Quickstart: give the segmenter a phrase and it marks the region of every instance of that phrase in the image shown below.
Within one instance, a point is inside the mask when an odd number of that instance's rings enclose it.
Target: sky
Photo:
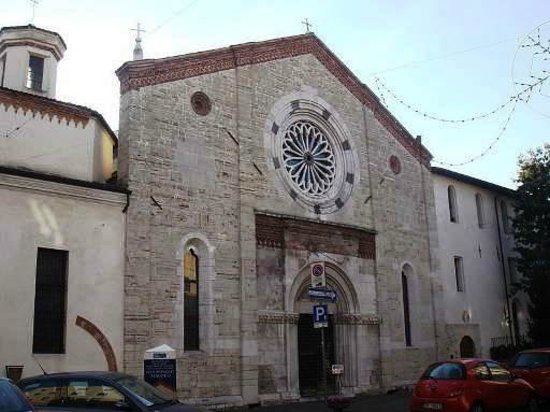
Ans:
[[[299,34],[305,31],[304,18],[313,24],[312,30],[366,85],[372,89],[413,136],[422,135],[422,142],[434,156],[432,164],[512,188],[516,186],[517,162],[521,154],[550,141],[550,79],[534,90],[529,101],[512,102],[494,114],[472,122],[442,122],[429,118],[466,119],[492,111],[525,88],[517,83],[531,84],[550,70],[550,60],[543,60],[547,54],[536,54],[537,47],[524,47],[539,35],[543,46],[550,45],[550,0],[464,0],[460,1],[424,0],[80,0],[40,0],[33,19],[31,0],[0,0],[0,26],[24,25],[32,21],[36,26],[56,31],[65,39],[68,49],[58,68],[57,99],[90,107],[102,113],[114,130],[118,129],[119,84],[114,72],[124,62],[132,58],[135,32],[131,31],[139,22],[145,30],[142,43],[145,58],[158,58],[248,42]],[[456,165],[481,154],[496,140],[494,147],[484,155],[466,165]]]

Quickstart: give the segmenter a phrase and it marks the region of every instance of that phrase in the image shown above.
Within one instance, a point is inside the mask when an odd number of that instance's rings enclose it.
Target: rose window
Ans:
[[[314,197],[320,197],[326,194],[334,184],[336,171],[334,150],[329,140],[322,131],[310,122],[301,120],[292,123],[285,132],[282,141],[282,158],[284,166],[293,183],[305,194]]]

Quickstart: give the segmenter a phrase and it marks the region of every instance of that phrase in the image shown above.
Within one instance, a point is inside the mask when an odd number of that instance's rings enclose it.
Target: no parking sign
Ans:
[[[310,268],[311,282],[311,287],[315,288],[316,287],[322,287],[326,286],[325,271],[325,266],[324,262],[317,262],[311,264]]]

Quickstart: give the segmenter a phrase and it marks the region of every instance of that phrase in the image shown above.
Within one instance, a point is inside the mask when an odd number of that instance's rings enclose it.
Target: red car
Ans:
[[[511,372],[499,364],[491,360],[479,359],[454,359],[448,361],[435,363],[428,367],[417,383],[410,404],[410,412],[438,411],[453,412],[503,411],[512,409],[525,408],[529,411],[539,410],[536,395],[532,386],[522,379],[513,377]]]
[[[519,353],[512,361],[510,365],[510,368],[513,374],[518,376],[531,384],[534,388],[536,392],[540,397],[550,400],[550,348],[543,348],[539,349],[527,350]]]

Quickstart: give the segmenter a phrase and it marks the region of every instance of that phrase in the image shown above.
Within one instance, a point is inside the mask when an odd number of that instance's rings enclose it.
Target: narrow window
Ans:
[[[404,318],[405,340],[406,346],[412,346],[411,337],[411,332],[410,313],[409,302],[408,281],[406,276],[404,272],[402,272],[402,286],[403,302]]]
[[[185,253],[184,260],[184,350],[199,350],[199,260],[194,251],[190,249]]]
[[[42,91],[42,87],[44,66],[44,58],[33,55],[29,55],[29,61],[26,87],[33,90],[38,91]]]
[[[67,278],[67,269],[68,251],[39,248],[37,256],[36,282],[35,291],[33,335],[33,353],[55,353],[59,354],[65,352],[65,330],[66,308]]]
[[[481,194],[477,193],[475,196],[478,224],[479,228],[483,228],[484,224],[484,220],[483,199],[481,195]]]
[[[0,60],[0,86],[3,87],[4,85],[5,70],[6,60],[6,56],[3,56]]]
[[[455,256],[454,259],[454,266],[456,282],[457,291],[459,292],[463,292],[464,290],[464,280],[463,265],[463,261],[462,257]]]
[[[503,226],[503,232],[507,234],[511,232],[510,218],[508,212],[508,210],[506,202],[503,199],[500,204],[501,208],[501,214]]]
[[[448,199],[449,207],[450,221],[455,223],[458,222],[457,205],[456,192],[454,186],[450,185],[449,187],[448,185]]]
[[[512,302],[512,320],[514,333],[516,341],[516,345],[521,339],[520,330],[519,317],[518,315],[519,311],[519,304],[517,299],[513,299]]]

